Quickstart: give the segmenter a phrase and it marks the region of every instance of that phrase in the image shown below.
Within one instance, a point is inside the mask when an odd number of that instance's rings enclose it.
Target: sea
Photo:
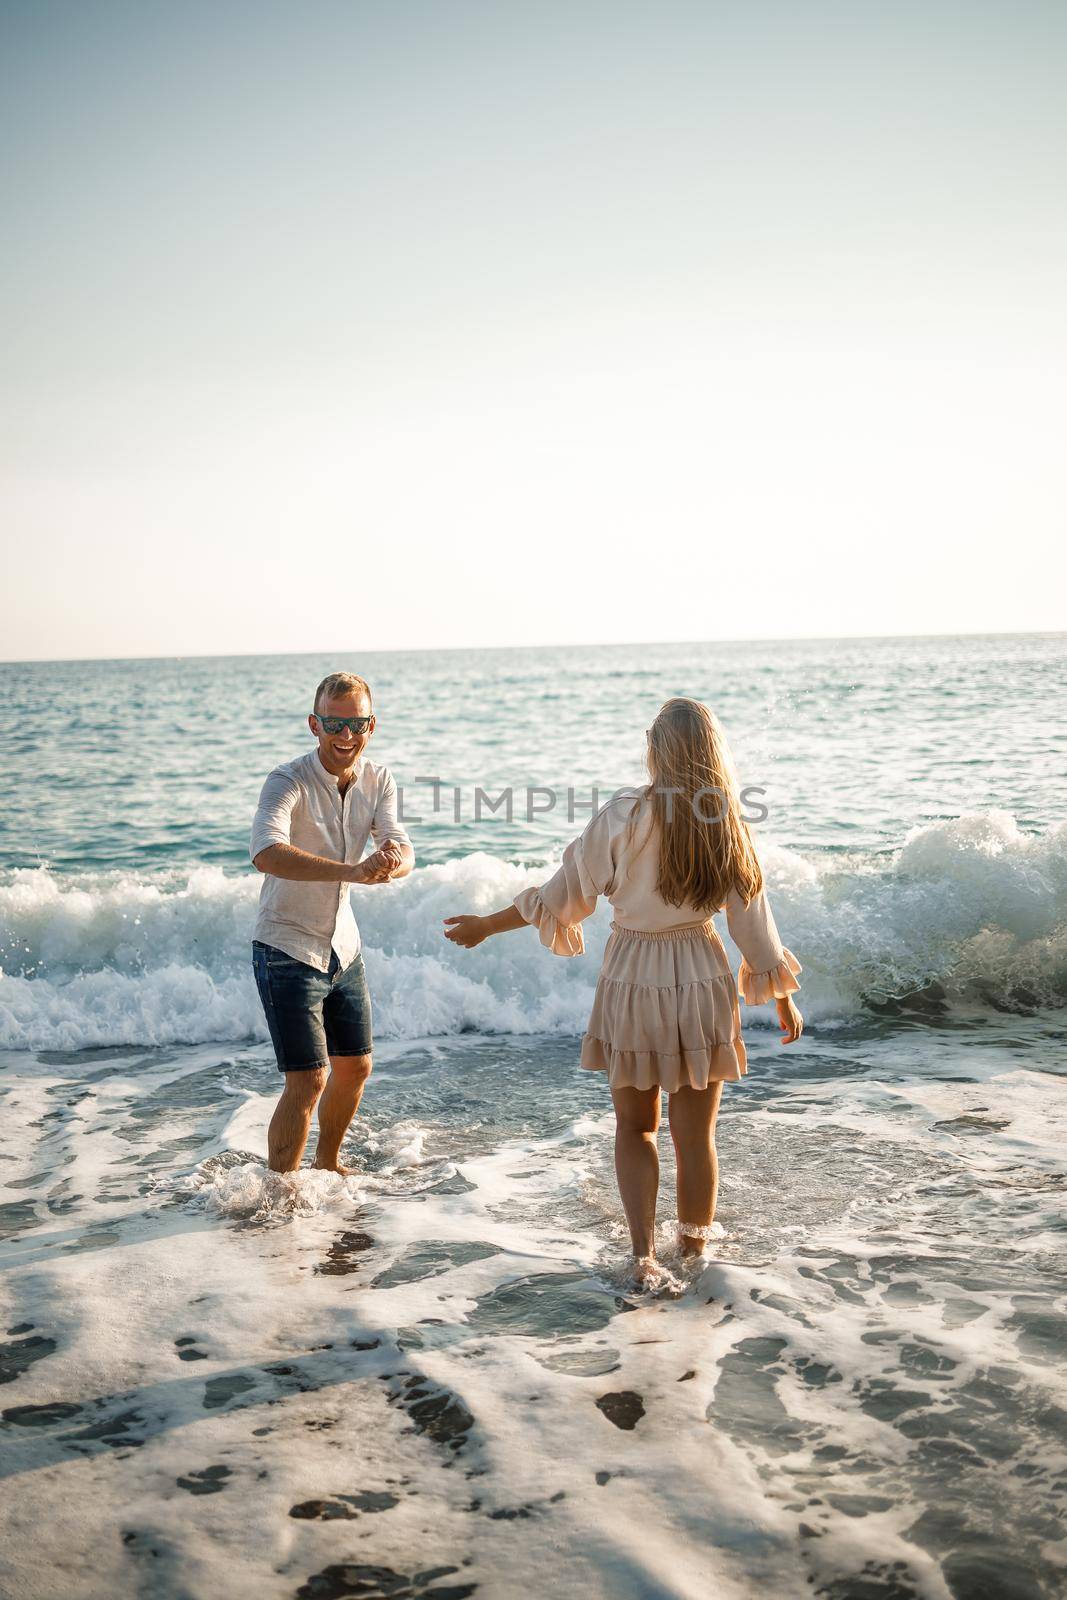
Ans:
[[[1067,1591],[1067,634],[1034,634],[446,651],[0,664],[0,1252],[0,1592],[17,1600],[217,1600],[561,1596],[597,1599],[1037,1600]],[[744,1011],[749,1076],[725,1088],[718,1126],[720,1201],[706,1263],[678,1297],[644,1298],[627,1288],[628,1240],[613,1175],[613,1120],[606,1081],[577,1063],[611,911],[603,904],[587,925],[586,956],[563,961],[524,928],[466,952],[443,939],[444,916],[498,908],[547,875],[601,799],[644,778],[645,728],[672,695],[703,699],[728,734],[780,935],[801,962],[802,1040],[782,1046],[772,1006]],[[252,978],[249,945],[261,880],[248,859],[249,825],[266,772],[312,747],[306,720],[316,682],[330,670],[357,670],[373,687],[378,722],[368,753],[394,772],[418,863],[406,880],[352,891],[375,1008],[375,1068],[343,1154],[355,1175],[268,1173],[264,1132],[281,1085]],[[663,1127],[659,1246],[673,1260],[673,1155]]]

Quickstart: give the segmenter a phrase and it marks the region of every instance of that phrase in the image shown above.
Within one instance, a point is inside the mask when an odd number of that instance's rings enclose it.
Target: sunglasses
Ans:
[[[362,734],[368,730],[373,719],[371,715],[351,717],[320,716],[316,714],[318,722],[325,733],[332,735],[339,733],[343,729],[348,729],[355,735]]]

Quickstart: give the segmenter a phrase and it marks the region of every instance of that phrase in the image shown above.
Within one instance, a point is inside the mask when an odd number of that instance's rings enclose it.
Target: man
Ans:
[[[334,672],[320,682],[308,722],[318,747],[274,769],[264,783],[251,831],[250,854],[255,867],[265,875],[253,940],[253,967],[284,1088],[268,1129],[269,1168],[286,1173],[299,1168],[317,1103],[319,1132],[314,1167],[347,1175],[338,1154],[372,1068],[371,1004],[349,890],[352,884],[379,884],[411,873],[415,852],[397,816],[396,785],[389,771],[362,756],[375,727],[370,689],[360,676]],[[370,834],[377,849],[361,861]]]

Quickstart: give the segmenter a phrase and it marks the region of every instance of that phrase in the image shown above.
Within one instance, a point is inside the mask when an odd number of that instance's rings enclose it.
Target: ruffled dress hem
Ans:
[[[671,1094],[684,1086],[702,1090],[715,1081],[737,1081],[747,1074],[747,1059],[744,1043],[740,1036],[728,1042],[704,1044],[692,1050],[683,1049],[675,1053],[650,1050],[623,1050],[606,1041],[587,1033],[582,1040],[580,1064],[584,1070],[608,1072],[611,1086],[647,1089],[657,1086]]]

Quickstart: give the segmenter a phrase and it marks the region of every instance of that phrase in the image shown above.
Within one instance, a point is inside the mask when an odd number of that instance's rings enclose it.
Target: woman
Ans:
[[[791,998],[801,965],[779,938],[748,827],[741,816],[731,756],[717,718],[699,701],[674,697],[663,706],[648,733],[649,786],[622,792],[602,807],[565,851],[558,871],[546,884],[521,891],[510,907],[486,916],[446,917],[446,937],[467,949],[494,935],[532,922],[546,947],[564,957],[584,953],[581,922],[593,912],[598,895],[609,898],[615,913],[581,1053],[582,1068],[607,1072],[616,1114],[615,1165],[635,1256],[634,1284],[648,1289],[672,1284],[655,1259],[654,1236],[659,1167],[657,1142],[662,1090],[669,1095],[669,1125],[676,1152],[679,1232],[683,1257],[699,1260],[711,1231],[719,1183],[714,1128],[724,1081],[738,1081],[747,1071],[737,992],[751,1005],[775,1000],[784,1044],[798,1040],[803,1021]],[[724,907],[731,936],[743,955],[737,986],[711,916]]]

